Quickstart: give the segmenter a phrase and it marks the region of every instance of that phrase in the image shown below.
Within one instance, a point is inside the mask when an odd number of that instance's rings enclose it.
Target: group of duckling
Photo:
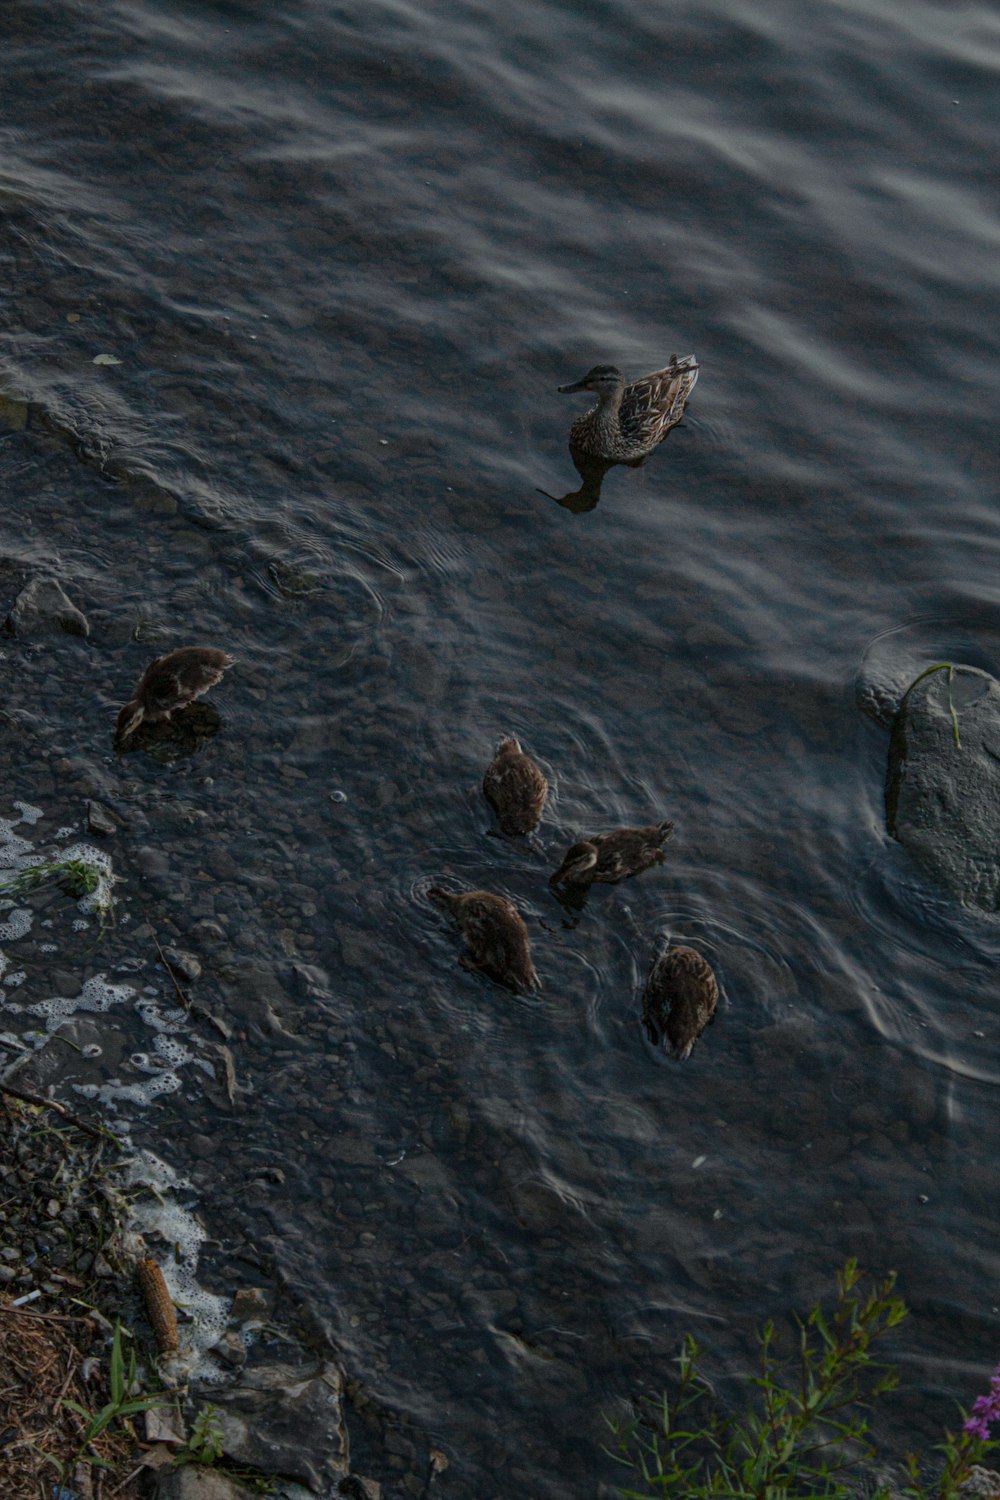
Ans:
[[[513,902],[484,889],[456,893],[434,885],[426,891],[429,898],[449,911],[457,921],[468,949],[459,962],[513,988],[529,990],[539,987],[526,924]],[[720,991],[713,970],[705,958],[690,947],[669,946],[652,965],[643,996],[643,1022],[650,1040],[686,1060],[699,1036],[715,1015]],[[577,904],[594,883],[616,884],[662,862],[674,824],[666,820],[657,824],[588,835],[568,848],[548,884]],[[544,773],[513,736],[502,737],[483,781],[483,793],[493,809],[502,832],[511,837],[532,834],[540,820],[549,788]]]
[[[563,393],[587,391],[597,396],[596,405],[573,423],[570,432],[571,454],[612,464],[639,465],[681,420],[700,368],[694,358],[672,356],[668,366],[627,385],[618,367],[597,364],[580,381],[558,388]],[[649,973],[643,997],[643,1021],[650,1041],[684,1060],[715,1014],[719,995],[717,980],[707,960],[690,947],[671,946],[658,956]],[[460,962],[514,988],[529,990],[538,987],[527,928],[517,908],[505,898],[484,890],[453,892],[434,886],[426,894],[456,917],[468,950]],[[218,683],[235,660],[226,652],[209,646],[182,647],[152,661],[117,717],[115,740],[118,749],[143,725],[166,722]],[[660,863],[674,825],[665,822],[589,835],[569,847],[548,883],[568,900],[579,902],[593,883],[615,884]],[[502,739],[484,778],[483,789],[505,836],[528,836],[539,825],[548,790],[547,777],[511,735]]]

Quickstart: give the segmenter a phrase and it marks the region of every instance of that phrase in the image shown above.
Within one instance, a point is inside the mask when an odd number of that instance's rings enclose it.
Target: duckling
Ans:
[[[576,843],[567,850],[558,869],[550,878],[550,887],[562,885],[584,891],[593,883],[616,883],[644,871],[655,863],[663,863],[663,848],[673,832],[673,823],[664,821],[658,824],[639,828],[628,828],[590,836]]]
[[[674,946],[666,949],[653,963],[643,995],[643,1021],[649,1039],[654,1046],[661,1044],[679,1060],[686,1060],[704,1029],[714,1020],[719,997],[718,982],[711,966],[701,954],[687,946]]]
[[[146,669],[135,690],[132,699],[120,710],[117,718],[115,738],[119,741],[126,739],[144,722],[155,722],[167,719],[177,710],[185,707],[220,681],[224,673],[234,662],[234,658],[219,649],[201,646],[180,648],[154,660]]]
[[[483,890],[457,893],[431,886],[427,892],[428,897],[451,912],[457,921],[470,951],[459,960],[464,968],[481,970],[508,987],[528,990],[538,988],[539,982],[532,960],[529,936],[521,915],[509,900]]]
[[[618,463],[634,463],[648,455],[681,420],[700,368],[693,356],[678,357],[673,353],[668,366],[626,385],[623,374],[616,366],[608,364],[596,365],[578,382],[558,387],[560,394],[586,390],[597,396],[597,404],[572,424],[570,431],[570,450],[596,458]]]
[[[541,817],[548,789],[546,778],[538,764],[525,753],[516,737],[508,736],[499,741],[495,756],[487,770],[483,782],[484,795],[495,812],[502,831],[509,836],[528,834],[536,828]]]

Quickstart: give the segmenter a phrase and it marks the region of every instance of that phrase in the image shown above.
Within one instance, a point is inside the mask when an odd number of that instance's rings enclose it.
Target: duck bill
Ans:
[[[575,383],[563,385],[557,388],[558,393],[566,394],[588,389],[589,388],[584,381],[579,381]]]

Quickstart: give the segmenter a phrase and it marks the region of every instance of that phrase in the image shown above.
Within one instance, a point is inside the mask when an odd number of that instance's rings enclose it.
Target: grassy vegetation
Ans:
[[[877,1356],[879,1343],[908,1316],[904,1302],[894,1294],[894,1276],[865,1292],[856,1261],[850,1259],[837,1277],[837,1300],[829,1313],[817,1303],[804,1322],[796,1318],[797,1338],[794,1349],[783,1352],[771,1321],[759,1333],[760,1373],[745,1380],[747,1401],[741,1414],[722,1414],[701,1368],[701,1351],[689,1335],[680,1349],[676,1386],[656,1403],[645,1403],[628,1424],[609,1420],[614,1445],[608,1450],[630,1473],[629,1486],[618,1491],[627,1500],[775,1500],[797,1495],[815,1500],[852,1500],[858,1493],[858,1468],[866,1469],[878,1455],[870,1430],[869,1413],[878,1400],[898,1384],[896,1369]],[[903,1495],[916,1500],[954,1500],[972,1470],[998,1444],[990,1439],[991,1423],[1000,1423],[1000,1368],[987,1395],[978,1398],[957,1435],[947,1431],[933,1463],[912,1454],[905,1458],[906,1478],[893,1488],[867,1486],[871,1500]]]
[[[57,887],[73,900],[78,901],[94,896],[94,906],[102,926],[113,920],[114,912],[113,888],[115,877],[96,863],[82,858],[69,859],[45,861],[22,870],[12,879],[0,884],[0,896],[15,900],[47,887]]]

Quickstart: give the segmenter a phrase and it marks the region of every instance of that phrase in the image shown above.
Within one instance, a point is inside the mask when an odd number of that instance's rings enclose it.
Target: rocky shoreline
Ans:
[[[269,1325],[272,1299],[262,1288],[244,1287],[233,1297],[226,1330],[213,1352],[219,1367],[217,1380],[191,1381],[186,1372],[192,1324],[183,1322],[179,1350],[160,1352],[134,1273],[143,1249],[163,1256],[163,1246],[147,1244],[132,1226],[136,1174],[113,1133],[73,1119],[55,1103],[26,1101],[9,1085],[0,1085],[0,1184],[2,1188],[0,1270],[0,1442],[9,1497],[59,1494],[61,1500],[141,1500],[237,1500],[263,1492],[290,1500],[320,1495],[379,1500],[379,1485],[351,1475],[343,1410],[344,1382],[339,1368],[311,1354],[292,1334]],[[116,1408],[114,1363],[116,1343],[134,1374]],[[95,1417],[114,1407],[106,1426],[91,1437]]]
[[[9,768],[23,764],[30,796],[47,780],[56,788],[49,809],[13,799],[0,809],[0,1386],[0,1458],[8,1499],[111,1500],[232,1500],[262,1492],[288,1500],[379,1499],[380,1485],[351,1472],[345,1416],[345,1372],[296,1325],[296,1311],[263,1274],[221,1296],[199,1285],[198,1253],[206,1234],[194,1212],[198,1187],[132,1140],[132,1125],[156,1097],[179,1089],[182,1070],[199,1069],[222,1103],[232,1106],[238,1086],[229,1022],[190,994],[203,964],[165,932],[163,946],[132,900],[120,901],[115,841],[126,820],[91,787],[74,785],[71,764],[54,761],[30,725],[0,714],[0,749]],[[87,621],[53,580],[35,580],[20,591],[6,628],[31,637],[53,630],[87,637]],[[177,1349],[159,1347],[135,1275],[144,1261],[166,1280],[163,1298],[180,1325]],[[427,1489],[414,1475],[410,1493]]]

